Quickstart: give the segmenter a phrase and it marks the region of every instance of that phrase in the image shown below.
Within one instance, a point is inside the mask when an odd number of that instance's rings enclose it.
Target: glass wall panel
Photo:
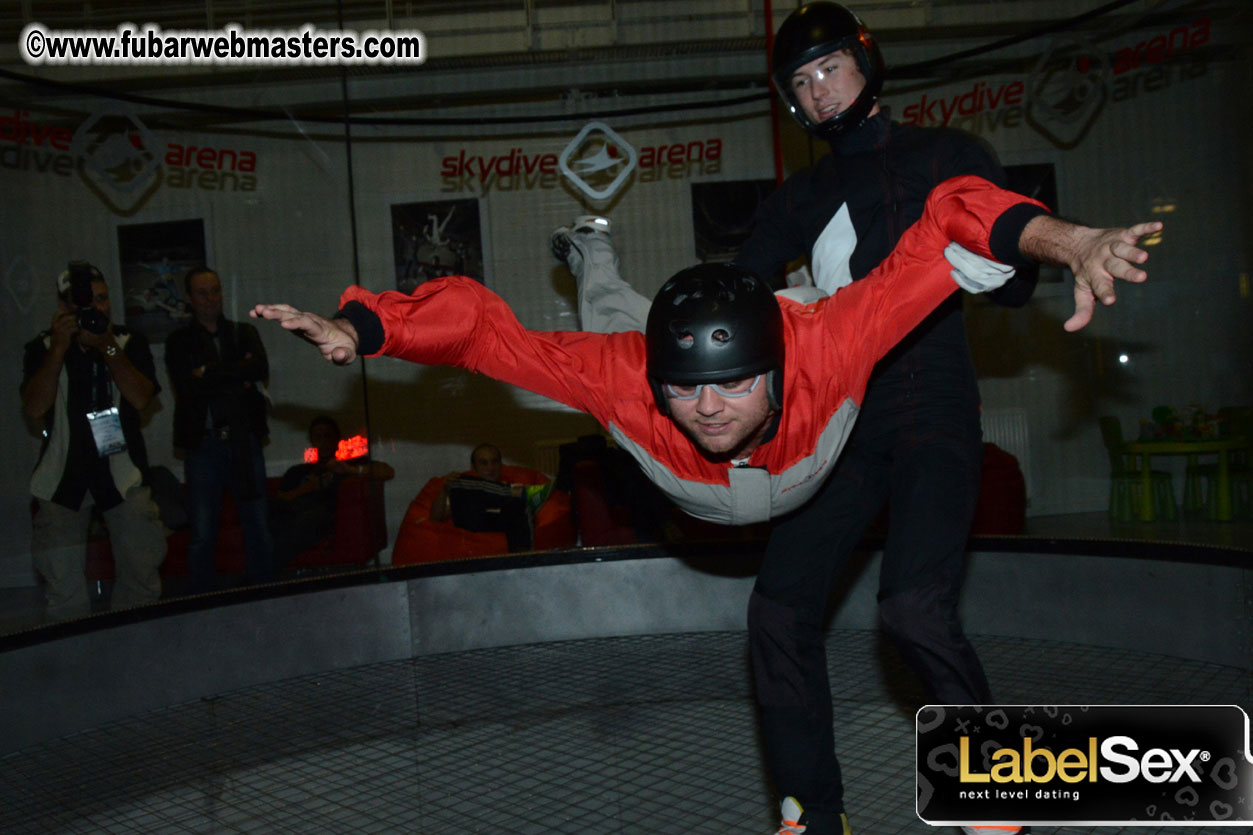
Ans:
[[[584,214],[609,216],[624,278],[646,298],[681,267],[733,258],[778,179],[817,163],[828,153],[775,105],[766,77],[766,35],[791,9],[726,0],[692,3],[502,0],[449,3],[163,4],[156,10],[33,0],[5,13],[0,87],[0,182],[6,199],[0,241],[9,406],[0,416],[13,448],[0,499],[10,545],[0,553],[4,632],[40,623],[42,589],[32,561],[32,490],[31,479],[48,427],[17,395],[39,368],[25,346],[54,321],[58,276],[79,258],[99,267],[107,285],[113,322],[148,340],[158,393],[144,410],[143,441],[169,529],[164,596],[187,593],[188,504],[180,504],[188,454],[177,446],[170,337],[197,318],[184,278],[198,264],[217,270],[226,319],[245,323],[253,304],[278,301],[330,316],[346,287],[409,293],[450,276],[468,276],[502,298],[526,329],[578,330],[580,319],[575,278],[550,254],[550,232]],[[964,299],[968,346],[980,381],[984,437],[1013,455],[1022,474],[1028,535],[1200,540],[1248,546],[1248,522],[1208,519],[1204,497],[1215,488],[1216,453],[1154,456],[1153,467],[1167,474],[1180,519],[1148,522],[1111,520],[1111,464],[1099,418],[1116,417],[1126,438],[1226,438],[1243,430],[1224,408],[1250,406],[1249,157],[1247,150],[1248,25],[1239,2],[1137,4],[1060,25],[1093,5],[1021,3],[856,3],[892,67],[881,101],[901,126],[957,128],[978,136],[1005,168],[1012,188],[1043,200],[1062,215],[1101,227],[1162,218],[1167,232],[1148,240],[1150,281],[1118,287],[1118,301],[1076,334],[1062,330],[1075,305],[1069,270],[1046,265],[1030,303],[1015,309],[973,295]],[[560,445],[601,431],[593,419],[558,402],[465,370],[377,358],[338,368],[273,323],[255,322],[269,373],[245,383],[265,397],[265,475],[274,482],[306,458],[313,418],[334,417],[351,459],[367,453],[394,473],[375,501],[387,534],[381,565],[441,557],[405,542],[406,526],[424,517],[414,505],[432,479],[469,468],[471,449],[484,441],[500,448],[505,463],[556,475]],[[51,30],[112,29],[129,20],[173,32],[232,24],[273,38],[342,30],[424,34],[425,64],[70,64],[24,61],[33,21]],[[91,527],[87,564],[92,610],[108,609],[112,586],[105,531]],[[242,533],[229,515],[221,527],[219,583],[247,583]],[[287,565],[278,578],[360,566],[329,550],[327,559]],[[469,309],[449,329],[474,324],[468,345],[496,328]],[[795,284],[803,258],[770,280]]]

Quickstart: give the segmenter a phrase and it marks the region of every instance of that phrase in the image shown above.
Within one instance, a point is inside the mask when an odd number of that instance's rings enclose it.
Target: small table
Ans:
[[[1246,438],[1236,437],[1188,440],[1154,440],[1130,442],[1124,445],[1125,452],[1138,455],[1140,459],[1141,480],[1142,484],[1138,516],[1141,521],[1153,521],[1155,517],[1151,484],[1151,455],[1183,455],[1192,456],[1207,454],[1218,454],[1218,474],[1216,492],[1212,499],[1215,503],[1215,518],[1221,521],[1231,521],[1233,517],[1229,462],[1229,452],[1246,447]]]

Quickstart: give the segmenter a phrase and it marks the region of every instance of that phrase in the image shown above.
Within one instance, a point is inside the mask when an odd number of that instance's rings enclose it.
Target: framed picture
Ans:
[[[153,344],[164,342],[169,333],[190,321],[192,317],[183,285],[183,279],[188,270],[206,263],[205,227],[203,219],[196,219],[117,226],[120,271],[123,293],[126,327],[143,334]]]
[[[484,282],[482,240],[478,199],[465,199],[416,202],[391,205],[396,290],[410,294],[421,284],[434,278],[450,275],[462,275]]]

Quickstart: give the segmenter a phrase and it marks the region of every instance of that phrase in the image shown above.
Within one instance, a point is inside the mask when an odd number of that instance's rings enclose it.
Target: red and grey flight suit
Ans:
[[[1024,224],[1040,210],[1020,211],[1028,199],[1003,191],[978,178],[961,178],[936,190],[923,217],[874,275],[807,306],[781,298],[785,335],[784,403],[775,437],[754,451],[745,467],[707,460],[670,419],[658,413],[646,375],[644,339],[641,333],[540,332],[524,329],[503,300],[474,280],[458,277],[426,282],[411,295],[390,291],[377,294],[350,286],[341,296],[341,313],[357,328],[362,356],[386,355],[425,364],[458,366],[532,391],[592,414],[643,467],[646,475],[690,515],[724,524],[752,524],[795,510],[813,495],[831,468],[860,409],[865,383],[876,361],[957,289],[941,250],[952,239],[981,254],[1006,262],[1018,261],[1017,238]]]

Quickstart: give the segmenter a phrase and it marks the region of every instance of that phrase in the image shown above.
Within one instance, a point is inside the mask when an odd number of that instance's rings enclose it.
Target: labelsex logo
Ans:
[[[1001,748],[990,757],[996,764],[987,772],[973,771],[970,764],[969,737],[960,737],[960,779],[962,783],[1032,783],[1046,783],[1056,778],[1068,783],[1095,782],[1100,778],[1116,783],[1129,783],[1141,777],[1150,783],[1177,782],[1185,777],[1192,782],[1200,782],[1201,778],[1193,765],[1196,760],[1209,761],[1210,753],[1194,748],[1185,753],[1175,748],[1150,748],[1136,758],[1128,752],[1139,752],[1139,743],[1125,734],[1106,738],[1099,746],[1097,737],[1089,737],[1086,751],[1072,746],[1056,754],[1046,748],[1033,748],[1030,737],[1023,740],[1021,753],[1011,748]],[[1102,758],[1112,762],[1114,766],[1100,765]]]

